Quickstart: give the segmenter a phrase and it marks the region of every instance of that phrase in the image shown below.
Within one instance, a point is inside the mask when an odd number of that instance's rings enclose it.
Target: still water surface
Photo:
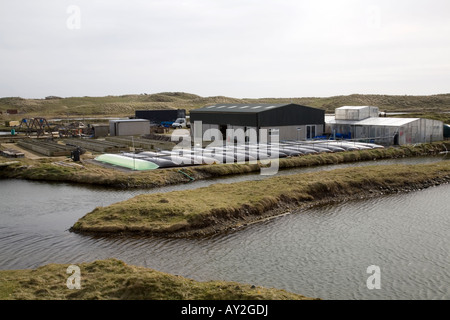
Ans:
[[[0,269],[16,269],[33,268],[50,263],[78,263],[114,257],[130,263],[199,280],[221,279],[284,289],[313,297],[328,299],[450,299],[450,213],[449,206],[450,184],[412,193],[322,207],[294,213],[249,226],[240,230],[203,239],[117,238],[102,238],[73,234],[67,230],[81,217],[98,206],[104,206],[146,192],[166,191],[204,186],[214,181],[198,181],[198,183],[155,190],[122,191],[74,186],[63,183],[54,184],[15,180],[1,180],[0,185]],[[381,268],[381,290],[369,290],[365,283],[370,275],[366,271],[371,264]],[[232,182],[243,178],[225,179]]]

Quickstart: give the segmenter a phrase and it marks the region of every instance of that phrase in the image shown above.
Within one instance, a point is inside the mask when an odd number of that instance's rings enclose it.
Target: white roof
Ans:
[[[113,119],[115,120],[110,120],[110,122],[149,122],[149,120],[145,119]]]
[[[367,106],[343,106],[336,109],[339,110],[359,110],[369,108],[377,108],[379,107]]]
[[[415,121],[419,120],[419,118],[396,118],[378,117],[374,117],[368,118],[361,120],[335,120],[335,116],[327,115],[325,117],[325,122],[328,124],[347,124],[351,125],[382,126],[402,126]]]

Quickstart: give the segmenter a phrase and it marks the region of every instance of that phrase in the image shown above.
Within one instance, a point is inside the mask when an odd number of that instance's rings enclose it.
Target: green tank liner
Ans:
[[[95,160],[101,162],[117,166],[124,167],[129,169],[141,171],[148,170],[153,170],[159,168],[159,166],[152,162],[140,159],[135,159],[131,157],[124,156],[115,154],[104,154],[95,158]]]

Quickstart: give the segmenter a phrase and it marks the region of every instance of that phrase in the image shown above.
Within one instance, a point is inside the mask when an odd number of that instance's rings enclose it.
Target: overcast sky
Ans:
[[[17,96],[28,98],[43,98],[48,95],[65,96],[97,96],[181,91],[206,96],[222,95],[239,98],[335,96],[355,93],[411,95],[450,93],[450,0],[413,1],[409,0],[338,1],[326,0],[302,1],[296,0],[162,0],[132,1],[0,0],[0,97]]]

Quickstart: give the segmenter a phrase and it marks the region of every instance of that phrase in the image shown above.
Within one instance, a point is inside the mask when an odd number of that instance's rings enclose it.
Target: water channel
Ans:
[[[49,183],[15,180],[0,180],[0,269],[18,269],[33,268],[50,263],[74,264],[108,258],[118,258],[129,264],[142,266],[199,280],[227,280],[283,289],[309,296],[327,299],[450,299],[450,223],[449,206],[450,184],[410,193],[316,208],[283,216],[231,232],[202,239],[124,238],[102,238],[75,234],[67,231],[78,219],[98,206],[105,206],[134,196],[141,193],[162,192],[202,187],[216,182],[227,183],[268,177],[253,174],[217,180],[201,181],[153,190],[115,190],[72,185],[64,183]],[[403,163],[427,163],[442,160],[436,157],[389,160],[281,171],[279,175],[303,172],[320,171],[356,165]],[[381,289],[368,290],[366,283],[369,275],[366,268],[372,265],[379,266],[381,271]]]

